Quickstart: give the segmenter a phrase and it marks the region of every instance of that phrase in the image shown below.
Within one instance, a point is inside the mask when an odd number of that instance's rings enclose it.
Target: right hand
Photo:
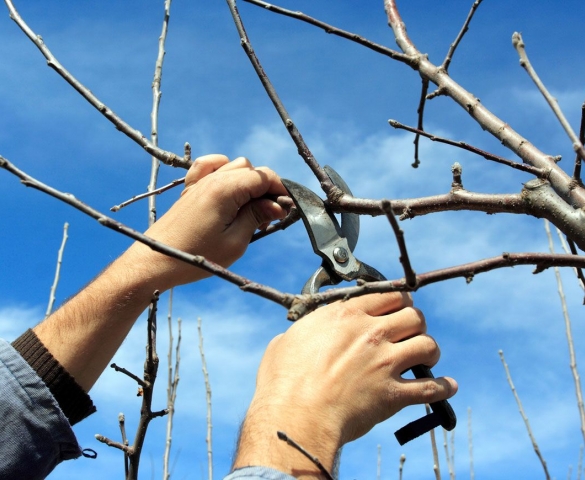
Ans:
[[[367,295],[336,303],[318,309],[292,325],[286,333],[278,336],[269,344],[258,372],[256,391],[244,426],[242,440],[249,434],[256,438],[275,436],[278,429],[283,431],[323,462],[332,462],[336,452],[344,444],[358,438],[408,405],[430,403],[449,398],[457,392],[457,384],[452,378],[420,379],[402,379],[401,373],[420,363],[432,367],[438,361],[440,354],[438,344],[426,333],[426,325],[422,312],[412,306],[411,295],[400,293],[384,293]],[[245,449],[236,462],[250,463]],[[291,449],[285,445],[284,457],[291,456]],[[271,450],[270,459],[276,458],[275,450]],[[283,468],[273,464],[273,468]]]

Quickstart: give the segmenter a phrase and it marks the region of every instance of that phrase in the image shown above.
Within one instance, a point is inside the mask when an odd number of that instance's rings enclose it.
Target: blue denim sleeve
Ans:
[[[9,343],[0,338],[0,417],[2,425],[0,429],[0,479],[44,479],[61,461],[76,458],[83,454],[68,421],[49,390],[33,369],[29,365]]]
[[[223,480],[295,480],[295,477],[270,468],[259,466],[252,466],[238,469],[226,476]]]

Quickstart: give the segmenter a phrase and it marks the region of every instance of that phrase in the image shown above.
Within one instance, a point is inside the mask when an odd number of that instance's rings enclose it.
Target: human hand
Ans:
[[[265,167],[254,168],[247,159],[240,157],[231,162],[226,156],[214,154],[197,158],[187,174],[181,198],[147,231],[147,235],[163,243],[191,254],[200,255],[224,267],[229,266],[244,253],[254,232],[265,227],[273,220],[285,218],[287,211],[273,200],[261,197],[269,196],[274,198],[288,194],[276,173]],[[153,257],[149,261],[153,275],[157,277],[158,289],[162,290],[209,276],[206,271],[152,251],[143,245],[136,244],[133,248]]]
[[[322,307],[297,322],[285,333],[272,340],[267,349],[259,369],[255,394],[245,421],[235,466],[264,465],[295,475],[319,478],[314,465],[276,438],[276,430],[282,430],[320,460],[326,467],[331,468],[336,453],[343,444],[356,439],[406,406],[414,404],[430,403],[449,398],[458,390],[456,382],[449,378],[403,380],[401,373],[418,364],[434,366],[441,353],[435,341],[425,334],[426,328],[423,314],[412,306],[411,296],[400,292],[368,295]]]

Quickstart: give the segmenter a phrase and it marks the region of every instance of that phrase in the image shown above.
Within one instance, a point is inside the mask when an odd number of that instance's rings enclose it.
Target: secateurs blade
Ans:
[[[318,292],[321,287],[338,284],[342,281],[350,281],[360,279],[364,281],[382,281],[386,279],[379,271],[359,260],[353,254],[359,235],[359,214],[341,213],[341,225],[334,214],[317,194],[304,186],[290,180],[283,179],[282,183],[287,189],[302,219],[309,236],[314,252],[322,258],[321,265],[305,284],[302,290],[302,294],[313,294]],[[447,430],[452,430],[456,424],[456,416],[450,404],[444,400],[430,404],[433,412],[412,422],[395,432],[398,442],[402,445],[440,425]],[[346,195],[353,196],[347,184],[331,167],[325,165],[324,169],[333,184],[343,191]],[[416,365],[411,370],[416,378],[434,378],[430,368],[424,365]]]

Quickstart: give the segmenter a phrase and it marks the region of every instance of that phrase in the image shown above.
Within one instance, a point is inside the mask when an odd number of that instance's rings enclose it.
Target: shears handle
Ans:
[[[441,425],[446,430],[450,431],[455,428],[457,421],[455,413],[453,409],[447,400],[443,400],[429,404],[432,412],[406,425],[395,432],[395,436],[401,446],[417,437],[424,434]],[[428,378],[435,378],[431,370],[428,366],[422,365],[416,365],[411,370],[417,379]]]

